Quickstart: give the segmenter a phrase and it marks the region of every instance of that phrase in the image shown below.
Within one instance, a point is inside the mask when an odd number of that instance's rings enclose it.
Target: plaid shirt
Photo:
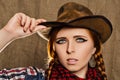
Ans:
[[[35,67],[30,66],[30,67],[25,68],[27,67],[23,67],[8,69],[4,69],[0,71],[0,80],[44,80],[44,70],[40,69],[39,69]]]

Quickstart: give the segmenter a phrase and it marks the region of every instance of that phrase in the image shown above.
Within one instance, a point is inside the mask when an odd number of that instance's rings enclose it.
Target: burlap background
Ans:
[[[77,2],[89,7],[95,14],[100,14],[104,15],[109,18],[112,22],[114,30],[112,35],[110,39],[104,45],[103,53],[106,66],[106,70],[108,75],[108,80],[120,80],[120,39],[119,35],[120,33],[120,15],[120,0],[0,0],[0,28],[2,28],[13,15],[18,12],[22,12],[29,15],[29,16],[37,18],[44,18],[48,20],[55,20],[57,11],[60,6],[65,3],[71,1]],[[30,66],[30,65],[44,68],[45,70],[45,65],[47,57],[46,45],[46,41],[37,35],[39,34],[35,34],[31,36],[26,38],[17,40],[11,43],[0,55],[0,69],[6,68],[10,68],[24,66]]]

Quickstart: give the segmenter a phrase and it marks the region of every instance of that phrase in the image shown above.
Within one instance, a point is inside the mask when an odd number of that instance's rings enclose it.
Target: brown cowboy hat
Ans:
[[[73,27],[86,28],[91,30],[95,32],[99,35],[102,42],[103,43],[109,38],[112,32],[112,26],[110,21],[105,17],[101,15],[93,15],[93,13],[86,7],[82,5],[78,4],[74,2],[70,2],[65,4],[59,9],[58,14],[58,16],[56,21],[51,21],[42,23],[39,25],[44,25],[48,27],[48,31],[47,29],[43,31],[39,31],[40,36],[44,37],[44,38],[48,39],[49,33],[52,28],[62,27],[66,26],[64,27]]]

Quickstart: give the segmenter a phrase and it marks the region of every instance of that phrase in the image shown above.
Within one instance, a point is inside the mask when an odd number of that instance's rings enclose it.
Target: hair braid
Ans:
[[[96,66],[100,72],[104,79],[105,80],[107,80],[107,77],[105,71],[105,67],[102,54],[100,53],[102,52],[99,52],[94,55],[96,62]]]
[[[101,75],[103,76],[103,80],[107,80],[107,76],[105,72],[105,66],[102,54],[101,53],[102,46],[101,37],[97,35],[99,35],[99,34],[93,31],[89,32],[91,33],[91,37],[93,38],[94,43],[94,47],[96,47],[96,51],[94,55],[94,58],[96,62],[96,66],[95,67],[99,70]]]
[[[49,67],[46,73],[46,80],[49,80],[50,78],[51,72],[54,64],[54,60],[52,59],[49,64]]]

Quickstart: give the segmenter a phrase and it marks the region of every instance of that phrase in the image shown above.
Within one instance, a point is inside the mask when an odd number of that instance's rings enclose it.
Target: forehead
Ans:
[[[90,31],[90,30],[83,28],[63,28],[58,32],[56,37],[67,36],[78,35],[91,36]]]

